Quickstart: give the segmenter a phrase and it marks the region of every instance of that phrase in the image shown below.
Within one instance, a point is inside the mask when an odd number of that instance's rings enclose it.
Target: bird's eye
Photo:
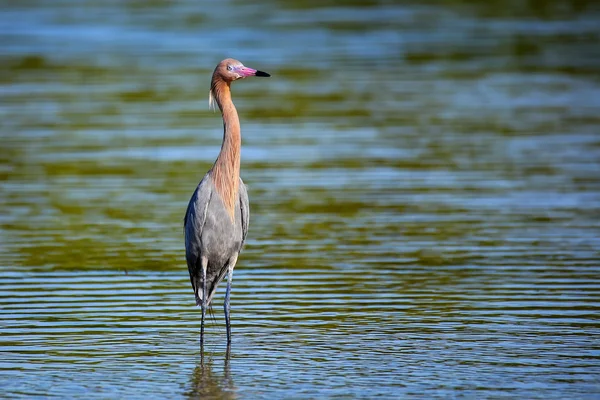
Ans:
[[[227,68],[230,72],[232,69],[233,69],[231,65],[228,65]]]

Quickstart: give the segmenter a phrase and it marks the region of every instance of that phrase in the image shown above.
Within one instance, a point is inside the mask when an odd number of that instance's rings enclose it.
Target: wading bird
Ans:
[[[184,219],[186,258],[191,282],[197,305],[201,306],[202,313],[200,341],[203,345],[205,316],[218,285],[227,273],[227,285],[224,306],[228,346],[231,342],[230,307],[230,296],[233,270],[247,234],[249,221],[249,204],[247,191],[240,177],[240,152],[241,142],[240,123],[236,109],[231,99],[230,85],[233,81],[251,76],[269,77],[269,74],[246,67],[239,61],[232,59],[225,59],[218,64],[212,76],[209,98],[209,103],[214,106],[215,101],[221,112],[224,125],[224,135],[220,152],[214,164],[201,181],[190,199]]]

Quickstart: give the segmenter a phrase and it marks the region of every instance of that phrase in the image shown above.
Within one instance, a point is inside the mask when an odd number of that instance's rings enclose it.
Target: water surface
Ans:
[[[11,2],[0,11],[1,66],[0,239],[0,383],[3,395],[12,398],[376,398],[597,398],[600,394],[600,128],[599,11],[593,2],[534,2],[526,7],[519,2],[427,2],[420,5],[382,2],[191,2],[52,2]],[[207,108],[209,76],[217,61],[230,56],[272,74],[272,79],[237,81],[232,89],[243,127],[242,174],[251,199],[251,224],[247,244],[235,270],[232,299],[233,345],[228,355],[222,313],[223,288],[219,289],[202,357],[199,347],[200,310],[195,307],[184,258],[182,220],[191,193],[218,153],[222,134],[220,116]]]

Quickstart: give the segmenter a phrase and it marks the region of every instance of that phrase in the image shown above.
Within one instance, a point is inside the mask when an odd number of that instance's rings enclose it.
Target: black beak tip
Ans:
[[[268,73],[262,71],[258,71],[257,69],[255,76],[260,77],[269,77],[272,76]]]

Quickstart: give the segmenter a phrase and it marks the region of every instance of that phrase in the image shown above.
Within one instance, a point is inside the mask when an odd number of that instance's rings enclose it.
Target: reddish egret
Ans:
[[[230,296],[233,270],[247,234],[249,221],[249,202],[246,188],[240,176],[240,152],[241,142],[240,123],[236,109],[231,99],[230,85],[233,81],[252,76],[269,77],[269,74],[246,67],[239,61],[232,59],[225,59],[217,65],[212,76],[210,92],[210,104],[216,103],[221,111],[224,125],[224,135],[220,152],[214,164],[198,185],[189,202],[184,220],[186,259],[197,306],[201,306],[202,313],[200,341],[202,345],[204,338],[204,326],[206,311],[209,306],[219,284],[227,273],[227,284],[224,305],[228,346],[231,342],[230,307]]]

